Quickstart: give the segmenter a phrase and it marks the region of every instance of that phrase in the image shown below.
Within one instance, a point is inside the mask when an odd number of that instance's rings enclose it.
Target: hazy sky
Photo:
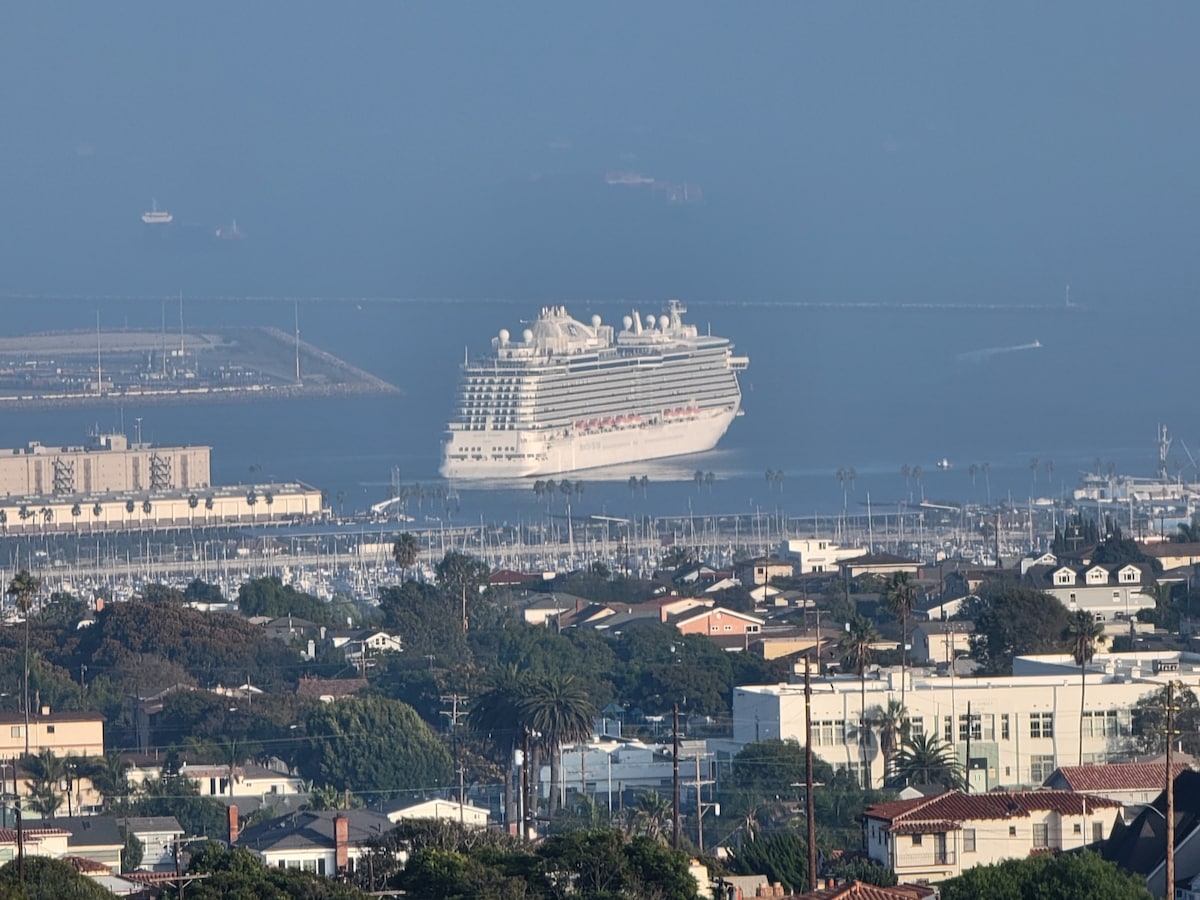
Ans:
[[[192,291],[498,295],[663,296],[1057,302],[1069,280],[1079,302],[1191,304],[1196,278],[1198,6],[1184,3],[628,3],[256,3],[9,4],[0,31],[0,291]],[[148,242],[138,218],[153,196],[199,239],[235,217],[249,237],[236,252]],[[604,184],[610,170],[701,185],[704,203],[678,208],[646,190]]]

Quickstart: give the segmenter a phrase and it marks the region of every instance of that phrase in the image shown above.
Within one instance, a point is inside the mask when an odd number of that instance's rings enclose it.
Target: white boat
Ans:
[[[239,229],[236,219],[233,219],[231,225],[218,227],[215,232],[216,238],[224,240],[241,240],[246,237],[245,233]]]
[[[701,452],[714,448],[740,410],[741,393],[736,374],[748,366],[748,358],[735,356],[729,339],[699,334],[696,326],[682,323],[683,305],[672,299],[664,316],[626,316],[619,334],[595,315],[587,325],[571,317],[563,306],[546,307],[517,342],[503,329],[492,340],[492,352],[480,360],[464,362],[455,408],[443,445],[441,475],[454,479],[497,479],[556,474]]]
[[[173,215],[169,212],[158,209],[156,199],[153,199],[151,210],[144,212],[141,217],[142,221],[147,224],[170,224],[173,220]]]

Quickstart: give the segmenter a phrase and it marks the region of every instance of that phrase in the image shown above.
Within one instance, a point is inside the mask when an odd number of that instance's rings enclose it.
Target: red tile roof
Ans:
[[[855,881],[821,889],[814,892],[792,895],[793,900],[922,900],[936,895],[934,889],[907,885],[888,887],[882,887]]]
[[[1165,790],[1165,765],[1144,763],[1124,763],[1087,766],[1064,766],[1059,768],[1058,772],[1069,789],[1075,791],[1140,790]],[[1185,763],[1176,763],[1173,767],[1174,778],[1190,767]]]
[[[1119,807],[1119,801],[1101,797],[1087,796],[1064,790],[998,791],[968,795],[957,791],[947,792],[934,797],[875,804],[865,810],[864,817],[886,822],[891,832],[920,833],[926,830],[935,831],[948,823],[1029,817],[1032,812],[1052,811],[1062,815],[1085,815],[1084,803],[1090,811],[1102,807]]]

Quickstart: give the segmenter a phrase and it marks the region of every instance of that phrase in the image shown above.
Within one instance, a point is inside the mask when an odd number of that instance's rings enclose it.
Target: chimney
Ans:
[[[95,599],[95,612],[99,613],[103,611],[105,607],[105,599],[101,596],[97,596]]]
[[[228,807],[228,844],[232,847],[238,839],[239,833],[239,821],[238,808],[235,804]]]
[[[335,871],[340,873],[346,871],[348,867],[348,820],[346,816],[339,814],[333,818],[335,846]]]
[[[41,716],[48,717],[51,713],[51,707],[48,705],[41,705]]]

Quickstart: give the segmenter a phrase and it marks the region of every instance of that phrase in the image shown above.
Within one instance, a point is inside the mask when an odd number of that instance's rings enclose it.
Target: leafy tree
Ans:
[[[1085,610],[1078,610],[1070,615],[1065,636],[1070,644],[1070,651],[1075,662],[1080,668],[1081,682],[1080,720],[1082,723],[1085,709],[1086,667],[1093,657],[1103,635],[1103,625],[1097,621],[1093,614]],[[1083,766],[1083,728],[1079,734],[1079,751],[1078,764]]]
[[[187,585],[184,591],[184,599],[189,602],[195,602],[216,604],[225,602],[225,598],[218,585],[208,583],[197,577]]]
[[[255,898],[259,900],[287,900],[292,897],[307,900],[357,900],[368,897],[358,888],[315,873],[283,868],[267,868],[248,851],[240,848],[228,849],[215,842],[208,842],[193,852],[188,872],[208,874],[207,878],[188,885],[185,895],[191,900],[221,900],[225,898]]]
[[[1132,710],[1132,731],[1135,744],[1140,752],[1147,755],[1165,753],[1166,718],[1168,702],[1168,687],[1164,687],[1140,697]],[[1191,688],[1177,686],[1174,695],[1175,714],[1174,725],[1184,752],[1193,755],[1200,753],[1200,703]]]
[[[399,585],[381,589],[379,606],[386,627],[403,635],[406,657],[419,661],[430,655],[441,661],[470,661],[470,652],[462,632],[460,598],[457,594],[451,596],[430,585],[412,581],[406,581]],[[471,597],[467,599],[470,613]]]
[[[23,708],[28,716],[30,700],[29,680],[30,676],[30,618],[34,603],[42,587],[41,580],[22,569],[13,577],[6,591],[24,620],[24,661],[23,684]],[[26,751],[28,751],[28,733],[26,739]]]
[[[176,588],[159,583],[146,584],[141,593],[142,599],[149,603],[185,603],[184,593]]]
[[[467,554],[452,550],[446,552],[442,560],[436,564],[435,571],[438,587],[443,593],[453,598],[474,597],[478,595],[481,589],[487,585],[490,571],[484,562]]]
[[[187,834],[223,834],[227,826],[227,808],[218,801],[207,797],[201,797],[196,783],[178,773],[178,765],[164,762],[162,777],[142,782],[134,798],[113,805],[113,812],[128,816],[174,816]]]
[[[111,900],[113,894],[97,882],[79,872],[68,863],[46,857],[27,856],[24,865],[24,879],[20,876],[18,860],[12,860],[0,868],[0,897],[16,900]]]
[[[333,620],[329,604],[309,594],[295,590],[293,586],[283,584],[280,576],[267,576],[242,583],[238,593],[238,606],[244,616],[261,616],[278,617],[291,615],[320,624],[328,624]]]
[[[122,873],[135,871],[141,864],[144,854],[144,845],[133,831],[126,831],[124,843],[121,853],[121,869]]]
[[[885,887],[895,886],[898,882],[895,872],[890,868],[871,859],[858,856],[843,856],[822,869],[821,875],[846,882],[858,881],[863,883]]]
[[[984,591],[969,613],[975,620],[975,633],[971,639],[972,652],[986,674],[1011,674],[1013,658],[1019,655],[1064,652],[1066,647],[1062,636],[1068,627],[1068,612],[1061,602],[1051,596],[1026,585],[1003,582]]]
[[[936,736],[927,734],[916,734],[904,741],[896,758],[894,768],[894,782],[901,785],[940,785],[949,789],[960,788],[965,785],[962,769],[951,746],[939,740]]]
[[[1121,566],[1130,563],[1146,566],[1155,572],[1162,572],[1162,566],[1160,561],[1146,554],[1135,540],[1125,537],[1119,527],[1114,527],[1109,537],[1098,545],[1092,555],[1092,563]]]
[[[808,846],[805,837],[798,831],[783,831],[763,837],[756,834],[745,840],[730,861],[731,866],[735,872],[742,874],[764,874],[772,881],[781,883],[786,892],[793,893],[805,890],[808,883]]]
[[[802,780],[805,769],[805,749],[795,740],[769,739],[745,745],[732,759],[729,774],[722,782],[722,799],[733,815],[744,815],[765,800],[783,797],[794,798],[798,796],[797,781]],[[833,779],[833,768],[823,760],[814,758],[814,779],[825,785]]]
[[[297,758],[301,775],[314,783],[331,785],[339,790],[350,789],[372,798],[391,795],[401,791],[428,790],[448,784],[451,779],[452,762],[448,751],[409,705],[380,697],[342,699],[314,708],[304,726],[305,734]]]
[[[1048,897],[1057,900],[1151,900],[1143,878],[1121,872],[1115,864],[1104,860],[1094,852],[1051,855],[1047,854],[975,867],[954,878],[941,882],[940,887],[942,900],[1043,900]]]
[[[73,628],[86,617],[88,610],[87,604],[68,592],[54,591],[46,603],[32,616],[35,626],[59,629]]]

